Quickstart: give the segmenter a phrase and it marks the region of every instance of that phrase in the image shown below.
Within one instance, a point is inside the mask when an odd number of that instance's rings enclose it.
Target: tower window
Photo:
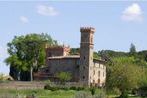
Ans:
[[[85,76],[83,76],[83,79],[85,79]]]
[[[86,59],[84,55],[84,61]]]

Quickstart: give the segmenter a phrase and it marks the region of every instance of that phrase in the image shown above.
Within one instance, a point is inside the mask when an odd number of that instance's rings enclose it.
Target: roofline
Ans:
[[[61,56],[49,57],[46,59],[80,59],[80,56],[78,55],[74,55],[72,56]]]
[[[46,58],[49,60],[60,59],[80,59],[80,56],[78,55],[72,55],[70,56],[58,56],[50,57]],[[106,63],[106,61],[99,59],[93,59],[93,62],[97,62]]]

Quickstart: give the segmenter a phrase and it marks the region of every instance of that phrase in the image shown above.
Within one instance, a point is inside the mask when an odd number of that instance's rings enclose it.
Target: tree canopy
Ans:
[[[109,89],[118,88],[122,95],[123,93],[129,90],[131,90],[137,88],[138,88],[142,85],[146,83],[147,81],[144,79],[143,78],[147,77],[145,76],[146,70],[145,66],[138,65],[138,63],[136,63],[136,59],[133,57],[116,57],[118,58],[113,58],[112,61],[114,63],[108,66],[107,67],[107,88]],[[123,98],[125,97],[120,97]]]
[[[57,41],[53,40],[48,34],[41,33],[43,34],[38,34],[32,33],[34,34],[28,34],[24,36],[25,35],[19,36],[15,36],[13,40],[7,44],[8,48],[8,52],[10,56],[4,61],[8,64],[6,65],[10,65],[10,72],[11,72],[11,68],[16,70],[16,72],[21,74],[23,72],[27,72],[31,73],[31,71],[35,71],[36,70],[40,67],[44,65],[45,65],[45,55],[46,57],[45,50],[45,46],[48,45],[52,46],[53,45],[57,45]],[[11,76],[12,73],[10,73]]]
[[[130,55],[135,55],[136,53],[136,48],[134,44],[132,43],[131,42],[130,49]]]

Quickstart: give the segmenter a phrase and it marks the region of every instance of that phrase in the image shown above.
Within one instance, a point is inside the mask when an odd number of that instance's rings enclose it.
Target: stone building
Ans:
[[[69,55],[70,49],[70,47],[62,46],[52,47],[48,47],[46,50],[46,55],[47,55],[46,59],[47,67],[45,68],[39,69],[41,70],[37,73],[39,74],[34,75],[35,79],[41,79],[39,78],[45,79],[49,78],[49,79],[54,81],[57,79],[56,74],[60,72],[67,72],[71,73],[72,77],[71,82],[79,82],[84,85],[87,86],[93,85],[102,86],[105,84],[106,76],[106,69],[105,62],[102,60],[93,59],[93,49],[94,47],[93,40],[95,29],[91,27],[82,27],[81,29],[80,27],[81,36],[80,51],[80,55]]]

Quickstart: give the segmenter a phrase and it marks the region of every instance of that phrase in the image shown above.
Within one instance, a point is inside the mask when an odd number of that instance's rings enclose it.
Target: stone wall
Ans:
[[[54,46],[46,48],[46,57],[60,56],[64,56],[69,55],[70,49],[69,45],[68,47],[64,46]]]
[[[45,83],[43,82],[29,82],[15,81],[9,81],[11,82],[6,82],[0,83],[0,89],[17,89],[15,90],[24,89],[44,89]]]
[[[78,82],[79,80],[79,58],[62,58],[64,59],[60,58],[59,59],[57,58],[55,59],[49,59],[48,61],[48,65],[50,69],[49,70],[49,71],[52,76],[56,76],[57,73],[62,72],[68,72],[72,74],[72,80],[70,81]]]

